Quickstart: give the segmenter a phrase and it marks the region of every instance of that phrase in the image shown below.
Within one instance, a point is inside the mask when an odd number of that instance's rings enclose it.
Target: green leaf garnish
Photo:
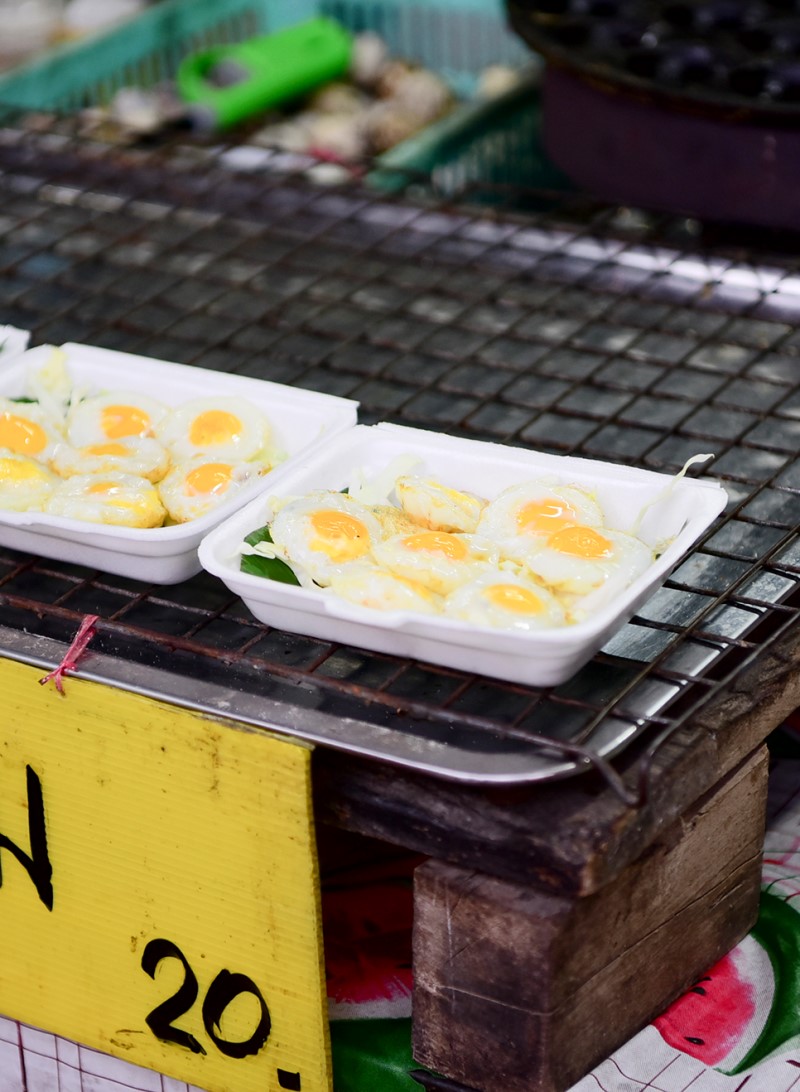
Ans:
[[[300,582],[291,568],[285,562],[278,558],[270,558],[257,554],[242,554],[240,565],[241,571],[265,578],[293,585],[300,586]],[[268,524],[246,535],[245,542],[249,545],[254,546],[261,542],[273,542]]]

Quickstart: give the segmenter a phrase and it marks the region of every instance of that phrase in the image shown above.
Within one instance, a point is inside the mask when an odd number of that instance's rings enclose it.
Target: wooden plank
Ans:
[[[768,767],[767,751],[762,747],[715,790],[662,833],[646,854],[622,873],[613,884],[586,898],[555,894],[432,860],[418,869],[415,890],[414,970],[414,1053],[417,1060],[445,1076],[485,1092],[562,1092],[655,1016],[748,932],[757,917]]]
[[[658,753],[653,769],[650,797],[645,808],[629,808],[594,775],[581,775],[564,781],[508,790],[495,790],[449,783],[409,771],[331,751],[318,751],[313,762],[317,819],[457,864],[511,880],[524,875],[545,890],[584,895],[596,891],[638,858],[664,827],[675,820],[768,737],[800,703],[800,631],[757,659],[731,689],[720,694]],[[615,764],[633,787],[640,750],[633,746]]]

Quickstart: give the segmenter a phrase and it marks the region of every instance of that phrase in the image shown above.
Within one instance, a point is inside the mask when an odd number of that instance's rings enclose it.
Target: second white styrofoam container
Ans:
[[[270,423],[279,446],[289,459],[356,424],[358,402],[297,388],[70,342],[61,346],[66,355],[66,366],[74,385],[91,394],[117,390],[144,393],[172,407],[193,399],[237,396],[264,411]],[[183,524],[146,529],[109,526],[35,512],[0,511],[0,545],[159,584],[177,583],[201,571],[196,548],[205,534],[269,486],[270,473],[256,479],[206,515]],[[44,346],[11,357],[6,364],[0,354],[0,396],[13,398],[23,396],[30,367],[36,360],[41,366]]]
[[[198,552],[203,566],[239,595],[259,620],[278,628],[326,640],[340,642],[534,686],[556,686],[575,673],[646,600],[725,507],[728,495],[718,484],[682,478],[585,459],[549,455],[398,426],[383,424],[357,427],[337,436],[324,450],[311,451],[273,476],[273,488],[208,534]],[[541,477],[587,486],[594,492],[611,528],[630,532],[643,509],[647,509],[636,534],[651,546],[670,541],[656,561],[615,600],[586,621],[567,627],[520,634],[407,611],[381,611],[352,604],[329,592],[283,584],[240,571],[240,547],[245,536],[271,519],[270,498],[304,494],[317,489],[344,489],[356,471],[375,476],[396,458],[409,455],[420,457],[421,465],[412,473],[431,476],[447,485],[491,499],[509,485]]]

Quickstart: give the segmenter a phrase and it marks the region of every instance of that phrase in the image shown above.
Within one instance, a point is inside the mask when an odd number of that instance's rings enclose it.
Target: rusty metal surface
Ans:
[[[68,645],[85,613],[101,616],[92,652],[129,665],[275,702],[271,725],[281,730],[280,710],[320,712],[408,741],[425,767],[425,748],[456,745],[482,753],[553,754],[558,773],[577,771],[636,736],[666,737],[797,625],[799,602],[800,277],[795,259],[718,237],[711,246],[693,221],[666,222],[574,198],[506,193],[491,206],[439,200],[418,187],[413,198],[388,197],[356,183],[330,189],[264,167],[264,152],[251,159],[210,148],[119,149],[51,127],[37,133],[9,126],[0,132],[0,321],[31,329],[33,343],[79,341],[330,392],[361,400],[361,421],[386,420],[481,439],[674,471],[699,450],[717,454],[706,474],[723,482],[732,500],[725,515],[640,613],[572,681],[546,692],[269,630],[209,575],[165,589],[0,549],[0,625],[12,633]]]

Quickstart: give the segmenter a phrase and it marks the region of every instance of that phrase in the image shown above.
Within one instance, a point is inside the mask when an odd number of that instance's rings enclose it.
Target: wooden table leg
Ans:
[[[419,1063],[482,1092],[563,1092],[651,1020],[748,932],[758,913],[768,767],[767,748],[761,747],[657,839],[643,856],[597,893],[581,898],[554,894],[434,860],[422,864],[415,876],[414,965],[414,1055]]]

